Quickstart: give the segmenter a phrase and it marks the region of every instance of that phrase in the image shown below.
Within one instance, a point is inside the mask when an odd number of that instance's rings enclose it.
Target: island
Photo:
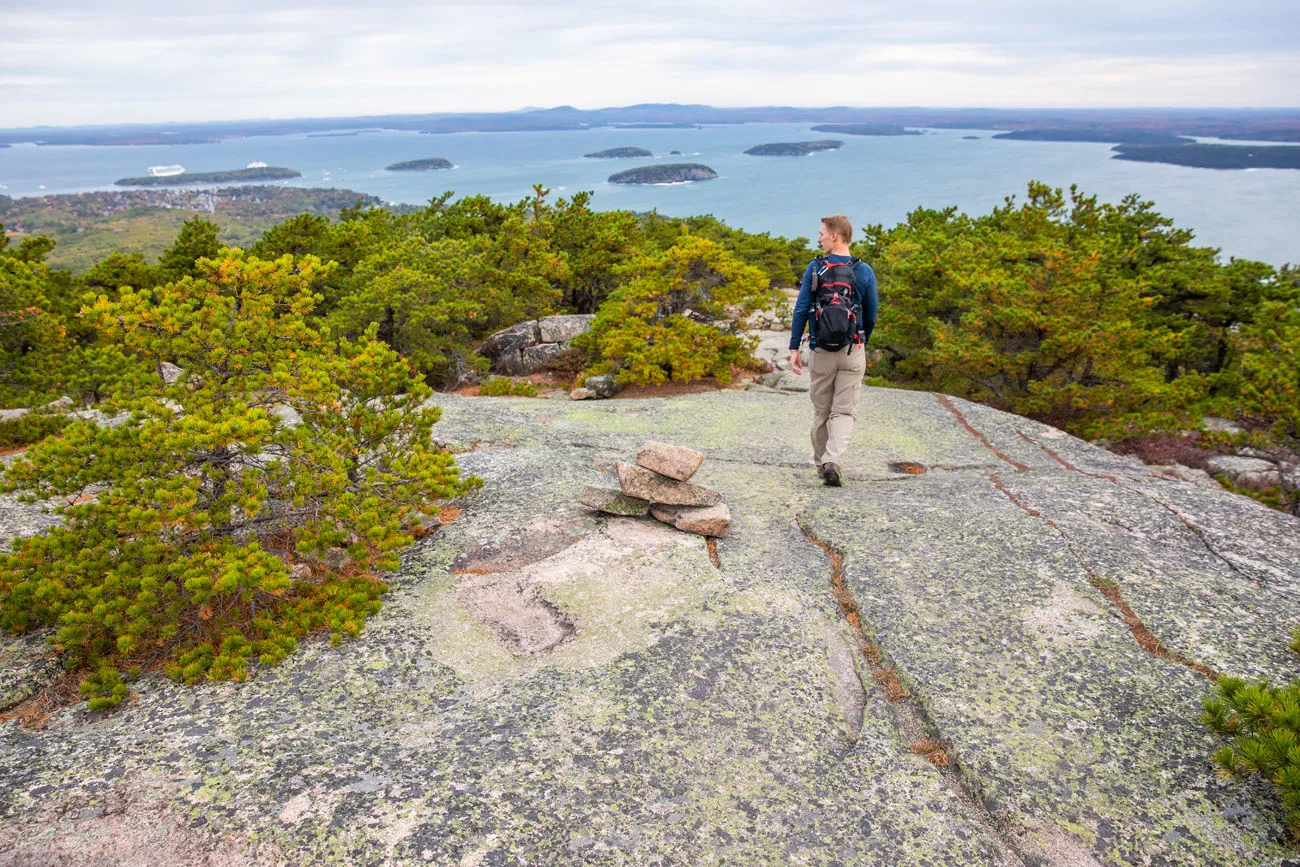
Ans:
[[[616,173],[608,177],[608,182],[618,184],[673,184],[709,180],[717,177],[717,173],[709,167],[698,163],[677,163],[638,167]]]
[[[837,149],[841,147],[844,142],[833,140],[820,140],[818,141],[778,143],[764,144],[752,147],[743,152],[748,155],[763,156],[806,156],[821,151]]]
[[[924,135],[920,130],[908,129],[900,125],[881,123],[845,123],[843,124],[822,124],[811,127],[812,131],[861,136],[887,136]]]
[[[270,180],[279,180],[300,177],[301,173],[295,170],[281,167],[258,167],[216,172],[185,172],[173,175],[122,178],[113,183],[118,186],[175,186],[195,184],[210,184],[236,182]]]
[[[434,171],[451,169],[456,166],[445,158],[425,158],[398,162],[384,167],[388,171]]]
[[[641,148],[633,147],[616,147],[608,149],[585,154],[584,157],[589,158],[601,159],[622,158],[634,158],[653,157],[653,152]]]
[[[1112,128],[1101,129],[1045,129],[1033,128],[995,134],[992,138],[1007,140],[1053,142],[1076,142],[1146,144],[1171,144],[1188,143],[1193,140],[1167,132],[1139,129]]]
[[[639,123],[633,122],[627,123],[617,122],[609,124],[613,127],[619,129],[694,129],[699,128],[697,124],[690,122],[653,122]]]
[[[364,133],[369,133],[382,132],[383,130],[379,128],[370,128],[368,129],[363,129],[333,132],[316,132],[307,134],[307,138],[344,137],[357,136]]]
[[[961,138],[964,140],[979,140],[980,136],[968,135]]]
[[[1151,145],[1120,144],[1113,148],[1115,159],[1164,163],[1188,167],[1230,170],[1265,168],[1274,169],[1300,169],[1300,146],[1257,146],[1190,143],[1192,144]]]
[[[682,152],[679,150],[671,150],[669,155],[682,155]]]

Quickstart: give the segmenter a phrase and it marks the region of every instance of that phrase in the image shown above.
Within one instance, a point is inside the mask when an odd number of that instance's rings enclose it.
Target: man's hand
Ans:
[[[796,349],[791,349],[789,356],[789,361],[792,372],[797,376],[802,375],[803,369],[803,365],[800,350]]]

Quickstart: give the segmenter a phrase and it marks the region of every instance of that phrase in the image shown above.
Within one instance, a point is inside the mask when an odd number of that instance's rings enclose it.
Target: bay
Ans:
[[[669,215],[713,214],[738,228],[814,238],[820,216],[844,212],[856,225],[897,223],[913,208],[954,206],[970,214],[985,214],[1011,194],[1023,198],[1028,180],[1064,187],[1074,184],[1108,202],[1135,192],[1180,227],[1194,230],[1198,243],[1220,248],[1225,257],[1257,259],[1278,265],[1300,259],[1300,171],[1274,170],[1220,171],[1114,160],[1108,144],[993,140],[993,130],[926,130],[923,135],[888,137],[840,136],[844,147],[804,157],[753,157],[742,152],[756,144],[826,138],[803,124],[739,124],[686,129],[620,129],[604,127],[581,131],[425,134],[393,131],[370,131],[338,136],[294,135],[240,138],[199,145],[106,147],[17,145],[0,150],[0,193],[17,197],[114,189],[115,179],[145,174],[150,165],[182,164],[190,172],[229,170],[257,161],[300,170],[303,176],[282,185],[347,188],[399,203],[421,203],[447,190],[512,202],[530,195],[533,184],[542,184],[561,197],[589,189],[596,209],[658,210]],[[670,186],[625,186],[606,183],[608,175],[632,166],[668,162],[701,162],[718,171],[717,180]],[[443,156],[457,168],[438,172],[388,172],[383,167],[398,161]],[[654,152],[654,159],[587,159],[581,154],[618,146],[637,146]]]

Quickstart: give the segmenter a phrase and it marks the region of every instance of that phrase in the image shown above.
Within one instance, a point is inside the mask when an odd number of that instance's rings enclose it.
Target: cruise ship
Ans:
[[[158,177],[166,177],[181,174],[185,172],[184,166],[176,164],[171,165],[155,166],[148,167],[148,171],[151,176]]]

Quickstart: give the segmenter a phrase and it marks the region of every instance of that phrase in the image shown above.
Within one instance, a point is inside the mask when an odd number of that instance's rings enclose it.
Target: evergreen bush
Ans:
[[[1206,725],[1230,741],[1214,753],[1214,759],[1224,774],[1239,777],[1257,773],[1272,784],[1280,795],[1286,825],[1295,840],[1300,841],[1300,682],[1277,688],[1266,681],[1253,684],[1234,678],[1223,678],[1219,683],[1219,695],[1205,700],[1203,719]]]
[[[337,339],[308,319],[320,296],[313,290],[331,269],[312,256],[266,261],[225,250],[218,258],[198,260],[197,273],[154,289],[123,287],[115,300],[102,295],[87,312],[106,342],[154,365],[170,360],[185,371],[175,383],[132,381],[112,391],[102,407],[108,413],[130,413],[128,422],[112,427],[76,420],[14,461],[3,484],[33,501],[59,497],[64,524],[40,535],[16,540],[12,553],[0,556],[0,626],[19,633],[49,626],[69,668],[86,673],[82,691],[101,709],[119,703],[126,692],[119,673],[156,664],[181,681],[245,678],[252,660],[268,665],[282,659],[302,636],[327,631],[335,641],[358,632],[386,589],[373,570],[390,570],[422,521],[437,514],[436,501],[466,492],[480,481],[460,478],[452,457],[432,445],[431,432],[440,412],[423,404],[431,392],[412,368],[370,331],[357,340]]]
[[[59,413],[41,412],[31,412],[17,418],[0,421],[0,449],[10,449],[27,446],[61,430],[69,421],[67,416]]]
[[[493,376],[487,379],[480,387],[480,394],[484,396],[501,396],[536,397],[538,393],[536,385],[528,380],[518,380],[508,377]]]
[[[724,385],[731,380],[731,366],[749,363],[752,342],[734,327],[730,330],[713,323],[735,323],[772,302],[773,293],[763,272],[731,255],[718,243],[684,234],[677,244],[661,252],[644,252],[619,270],[627,282],[613,292],[600,308],[590,330],[572,341],[575,347],[594,353],[599,359],[584,375],[613,374],[621,384],[638,385],[689,381],[711,376]]]

